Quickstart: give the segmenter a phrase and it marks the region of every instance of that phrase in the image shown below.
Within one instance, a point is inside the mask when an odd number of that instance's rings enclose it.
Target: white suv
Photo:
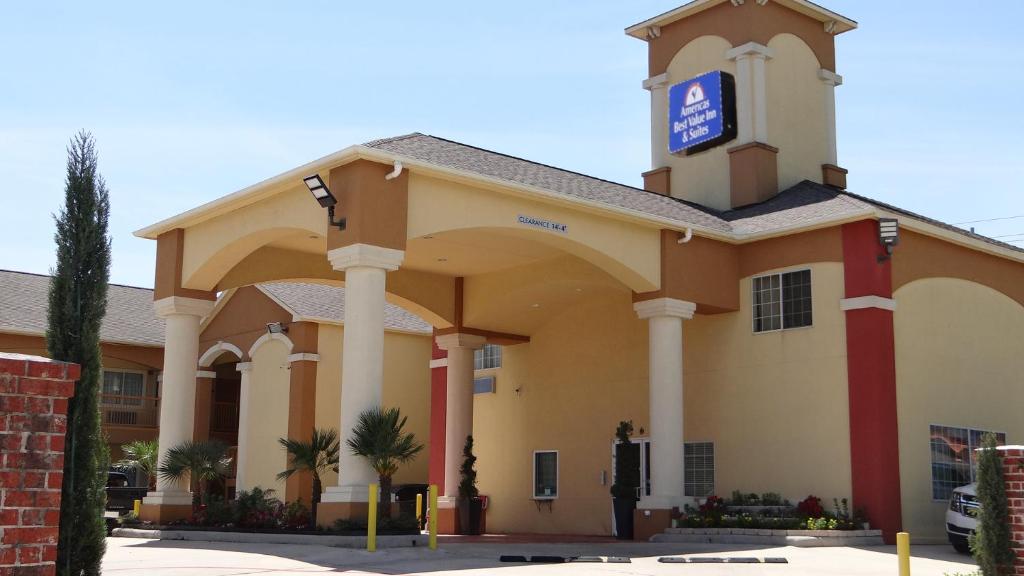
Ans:
[[[947,534],[950,542],[957,551],[963,553],[970,553],[968,538],[975,532],[978,523],[977,519],[980,506],[976,493],[976,484],[972,483],[968,485],[959,487],[954,489],[949,506],[945,514]]]

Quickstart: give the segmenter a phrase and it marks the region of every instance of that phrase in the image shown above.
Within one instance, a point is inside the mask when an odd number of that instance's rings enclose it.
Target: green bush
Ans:
[[[982,440],[982,449],[979,456],[977,472],[977,492],[980,508],[976,533],[970,540],[972,550],[984,576],[999,576],[1012,573],[1012,566],[1015,558],[1011,543],[1009,523],[1008,502],[1005,490],[1002,457],[996,449],[997,441],[995,434],[986,433]]]

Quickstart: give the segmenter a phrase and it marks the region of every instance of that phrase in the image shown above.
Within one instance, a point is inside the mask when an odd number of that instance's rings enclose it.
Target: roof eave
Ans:
[[[696,0],[624,29],[626,34],[635,38],[645,41],[649,40],[648,29],[668,25],[713,7],[727,0]],[[806,0],[776,0],[793,10],[824,23],[834,22],[832,33],[837,35],[858,28],[858,22]]]

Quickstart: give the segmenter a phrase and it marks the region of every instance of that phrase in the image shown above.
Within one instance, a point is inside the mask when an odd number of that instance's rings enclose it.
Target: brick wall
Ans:
[[[1011,529],[1011,538],[1016,558],[1013,575],[1024,576],[1024,446],[1007,446],[998,448],[1003,455],[1003,468],[1006,493],[1008,501],[1009,521]]]
[[[51,361],[44,358],[0,353],[0,576],[17,575],[53,575],[55,570],[68,398],[74,393],[74,381],[79,378],[79,366]]]

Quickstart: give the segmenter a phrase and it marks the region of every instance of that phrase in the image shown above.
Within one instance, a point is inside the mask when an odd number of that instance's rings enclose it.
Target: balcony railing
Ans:
[[[100,408],[103,424],[110,426],[123,426],[156,428],[159,424],[159,397],[148,397],[102,394],[100,398]]]
[[[225,402],[215,401],[212,406],[210,430],[213,432],[237,433],[238,429],[239,409],[239,404],[236,402]]]

